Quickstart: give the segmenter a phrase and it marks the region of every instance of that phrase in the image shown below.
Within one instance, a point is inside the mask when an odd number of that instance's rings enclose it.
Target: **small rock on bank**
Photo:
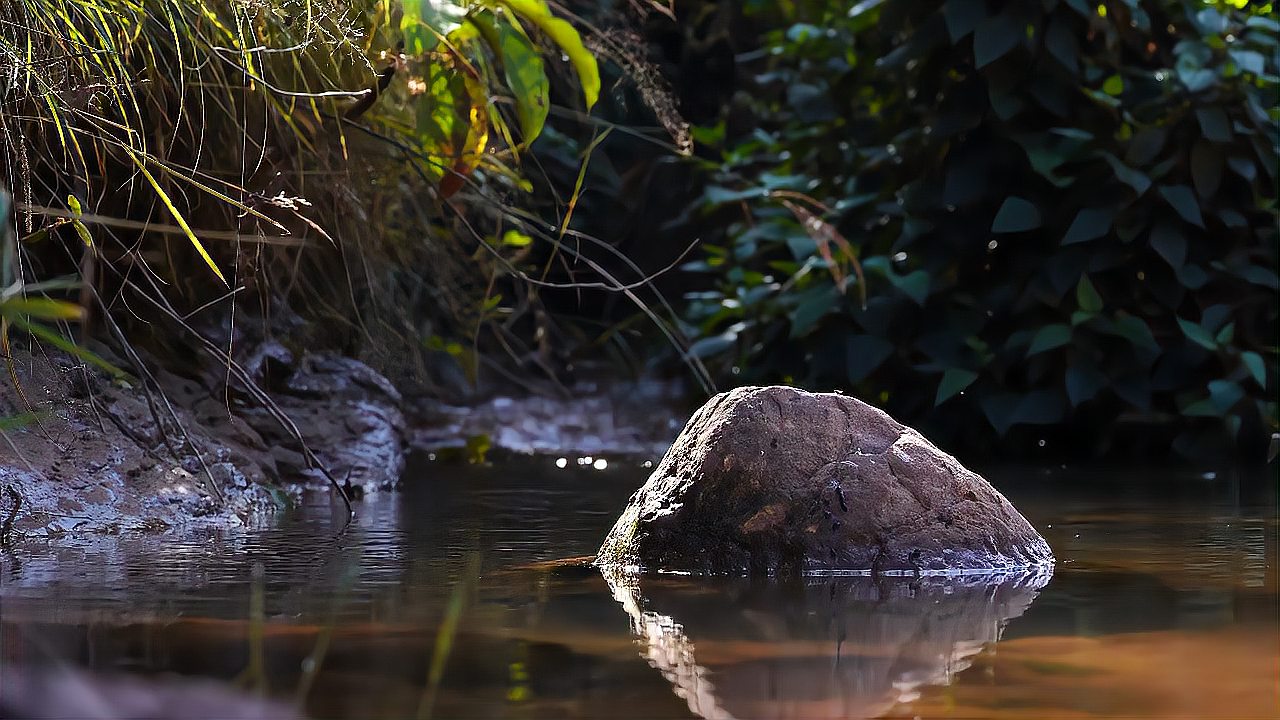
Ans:
[[[776,386],[739,388],[716,396],[696,412],[644,486],[634,494],[598,552],[598,565],[711,573],[762,574],[826,571],[916,572],[932,574],[962,571],[1011,571],[1054,562],[1048,543],[999,491],[920,435],[874,407],[848,396]]]

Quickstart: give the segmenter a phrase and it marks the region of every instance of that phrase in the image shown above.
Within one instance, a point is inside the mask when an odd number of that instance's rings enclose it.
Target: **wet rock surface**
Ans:
[[[213,368],[186,378],[155,368],[147,379],[114,380],[105,373],[58,354],[16,349],[12,358],[27,402],[15,394],[0,396],[0,418],[25,416],[29,406],[43,410],[0,434],[0,544],[21,539],[233,527],[261,523],[305,487],[330,487],[316,460],[339,482],[364,490],[388,488],[399,482],[406,446],[399,394],[389,382],[362,363],[332,354],[305,353],[296,358],[281,346],[264,341],[241,364],[270,401],[272,409],[230,373]],[[297,430],[314,456],[309,457],[293,431]]]
[[[914,431],[874,407],[850,397],[776,386],[739,388],[716,396],[696,412],[644,486],[634,494],[601,547],[596,562],[603,566],[740,574],[782,574],[795,572],[860,571],[879,573],[943,573],[969,571],[1012,571],[1054,562],[1046,541],[998,490]]]
[[[229,431],[227,426],[199,422],[185,402],[193,388],[179,383],[167,397],[59,358],[14,352],[13,360],[27,398],[45,411],[0,435],[0,541],[9,542],[24,538],[55,539],[71,535],[162,532],[175,527],[237,527],[271,515],[278,504],[266,486],[274,469],[254,461],[252,443],[262,440]],[[17,397],[0,396],[0,417],[21,416],[25,407]]]
[[[401,395],[386,378],[359,361],[332,353],[306,353],[296,356],[277,342],[268,341],[259,346],[244,364],[251,375],[269,393],[279,409],[292,422],[317,458],[339,482],[358,486],[367,491],[390,489],[398,483],[405,464],[406,428]],[[307,458],[290,431],[266,407],[250,405],[236,414],[263,437],[273,449],[271,454],[282,475],[318,487],[328,486],[328,478]]]

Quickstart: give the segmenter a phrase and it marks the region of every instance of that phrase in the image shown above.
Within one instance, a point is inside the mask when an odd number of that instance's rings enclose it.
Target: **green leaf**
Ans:
[[[1124,161],[1132,165],[1146,165],[1156,158],[1164,146],[1168,133],[1167,129],[1160,127],[1153,127],[1144,129],[1134,134],[1129,141]]]
[[[1112,154],[1105,152],[1104,157],[1111,166],[1117,179],[1133,188],[1137,195],[1141,196],[1148,190],[1152,183],[1151,179],[1145,174],[1126,165]]]
[[[1235,324],[1234,322],[1226,324],[1215,336],[1216,343],[1220,345],[1229,345],[1232,341],[1234,337],[1234,332]]]
[[[871,335],[853,335],[846,343],[847,377],[850,383],[858,383],[884,363],[892,353],[895,345],[885,339]]]
[[[1245,21],[1246,27],[1265,30],[1276,34],[1280,34],[1280,22],[1262,15],[1252,15]]]
[[[1041,216],[1039,211],[1031,202],[1016,196],[1009,196],[1004,202],[998,212],[992,224],[991,231],[998,233],[1010,233],[1027,231],[1039,227],[1041,223]]]
[[[1134,346],[1143,347],[1154,350],[1159,348],[1147,323],[1141,318],[1133,315],[1121,314],[1115,318],[1115,332],[1130,341]]]
[[[1118,96],[1123,93],[1125,86],[1123,78],[1118,74],[1113,74],[1105,80],[1102,87],[1102,91],[1108,95],[1113,97]]]
[[[1224,110],[1219,106],[1196,109],[1196,116],[1204,137],[1214,142],[1229,143],[1232,139],[1230,122]]]
[[[1235,210],[1230,208],[1220,208],[1217,213],[1219,217],[1226,226],[1230,228],[1243,228],[1248,226],[1248,221],[1242,214]]]
[[[598,65],[596,59],[585,47],[577,30],[565,20],[555,17],[551,12],[545,0],[500,0],[503,4],[522,18],[534,24],[558,46],[568,57],[578,75],[587,111],[591,109],[597,101],[601,86]]]
[[[1196,192],[1204,199],[1209,199],[1217,192],[1223,176],[1225,165],[1225,159],[1221,149],[1217,146],[1203,140],[1197,142],[1193,147],[1191,154],[1191,169],[1193,182]]]
[[[1204,348],[1212,351],[1217,349],[1217,345],[1211,334],[1198,324],[1181,318],[1177,318],[1177,322],[1186,337]]]
[[[84,223],[78,219],[72,219],[71,223],[75,231],[86,247],[93,247],[93,239]]]
[[[1023,27],[1008,13],[1002,13],[981,22],[975,29],[973,41],[975,61],[975,67],[980,69],[1000,58],[1016,47],[1024,36]]]
[[[720,354],[733,347],[737,340],[740,329],[737,324],[720,334],[702,338],[690,345],[689,354],[696,358],[706,358]]]
[[[501,242],[504,246],[513,247],[526,247],[532,244],[533,238],[526,234],[514,229],[510,229],[503,234]]]
[[[1208,387],[1211,401],[1218,411],[1224,414],[1244,397],[1244,391],[1238,384],[1232,381],[1220,379],[1208,382]]]
[[[1065,0],[1067,5],[1086,18],[1092,18],[1095,14],[1094,8],[1090,7],[1088,3],[1084,0]]]
[[[1262,357],[1258,353],[1251,351],[1246,351],[1240,354],[1242,362],[1258,385],[1264,389],[1266,388],[1266,372],[1265,363]]]
[[[76,218],[79,218],[83,213],[81,204],[77,198],[73,195],[68,195],[67,200],[68,207]]]
[[[1015,417],[1016,423],[1039,425],[1051,425],[1060,422],[1065,412],[1065,407],[1060,392],[1046,389],[1032,391],[1023,396],[1019,402]]]
[[[1257,169],[1254,163],[1248,158],[1234,156],[1227,159],[1227,165],[1236,173],[1247,181],[1252,182],[1256,177],[1257,173]]]
[[[1092,98],[1100,104],[1106,107],[1115,109],[1120,107],[1121,103],[1120,99],[1112,95],[1107,94],[1103,92],[1094,90],[1085,90],[1085,94]]]
[[[1066,345],[1071,341],[1071,327],[1065,324],[1050,324],[1039,329],[1033,338],[1027,353],[1027,357],[1049,350]]]
[[[1265,58],[1262,54],[1255,51],[1247,50],[1230,50],[1229,54],[1239,68],[1244,72],[1260,76],[1265,74]]]
[[[28,317],[40,320],[81,320],[83,316],[83,308],[76,303],[48,298],[34,298],[12,297],[0,303],[0,316],[11,318],[16,317]]]
[[[1106,208],[1083,208],[1076,216],[1060,244],[1066,245],[1094,240],[1103,237],[1110,231],[1113,220],[1113,212]]]
[[[474,104],[482,98],[473,97],[465,71],[444,63],[430,63],[425,79],[425,92],[416,97],[415,129],[418,140],[432,160],[426,169],[433,180],[458,178],[449,171],[470,151],[474,156],[474,148],[469,148],[472,131],[471,115]]]
[[[904,276],[890,274],[890,280],[895,286],[913,300],[917,305],[924,306],[929,293],[930,279],[927,272],[923,270],[916,270]]]
[[[1045,37],[1045,45],[1051,55],[1069,71],[1074,75],[1079,71],[1078,52],[1078,45],[1075,35],[1062,19],[1054,19],[1051,23]]]
[[[126,373],[87,349],[69,340],[53,330],[43,325],[29,322],[19,317],[10,317],[9,321],[16,327],[25,331],[35,337],[81,360],[104,370],[116,378],[128,377]]]
[[[1111,386],[1111,390],[1118,396],[1132,406],[1144,411],[1150,409],[1151,399],[1151,383],[1148,374],[1140,369],[1136,369],[1115,379]]]
[[[704,191],[705,198],[708,203],[718,205],[722,204],[737,203],[745,200],[760,199],[768,196],[768,191],[762,187],[753,187],[742,190],[734,190],[710,184]]]
[[[805,335],[818,323],[821,318],[833,309],[837,301],[838,292],[831,284],[811,289],[801,296],[800,301],[790,315],[790,337],[795,338]]]
[[[1073,407],[1094,398],[1099,390],[1107,384],[1107,377],[1091,363],[1074,361],[1067,366],[1065,384],[1069,401]]]
[[[1213,86],[1217,78],[1216,73],[1212,70],[1200,68],[1194,68],[1179,66],[1177,70],[1179,78],[1186,87],[1189,92],[1194,93],[1200,92]]]
[[[1197,265],[1193,264],[1187,264],[1176,269],[1176,274],[1180,283],[1185,287],[1192,290],[1198,290],[1210,281],[1210,279],[1207,273]]]
[[[467,10],[459,4],[450,0],[404,0],[400,26],[405,42],[405,48],[410,54],[420,55],[435,49],[439,42],[438,35],[447,36],[462,25]]]
[[[981,406],[988,420],[999,435],[1003,436],[1012,425],[1016,422],[1015,417],[1017,410],[1019,397],[1010,393],[995,394],[981,399]]]
[[[1181,414],[1188,417],[1221,417],[1222,413],[1209,398],[1199,400],[1182,405],[1180,409]]]
[[[46,227],[35,231],[28,235],[21,238],[21,242],[24,244],[34,244],[48,239],[50,228]]]
[[[1002,437],[1013,424],[1052,424],[1060,421],[1064,415],[1065,407],[1060,393],[1052,390],[1036,390],[1021,396],[1010,393],[1002,393],[986,397],[980,403],[989,422]]]
[[[1167,186],[1163,185],[1159,187],[1160,193],[1165,199],[1184,220],[1203,229],[1205,227],[1198,202],[1191,188],[1185,185],[1177,185]]]
[[[1077,303],[1080,309],[1089,313],[1097,313],[1101,311],[1103,307],[1103,301],[1101,297],[1087,275],[1082,275],[1078,284],[1076,292],[1077,298]]]
[[[935,408],[947,400],[968,387],[977,379],[978,373],[967,370],[953,368],[945,371],[937,389],[935,400]]]
[[[853,22],[851,23],[852,27],[855,32],[860,31],[872,25],[880,15],[871,11],[876,9],[883,4],[886,0],[862,0],[848,10],[846,17]]]
[[[541,55],[514,18],[509,17],[510,22],[497,22],[497,36],[505,81],[516,102],[517,115],[522,135],[522,144],[526,147],[540,135],[549,111],[549,82]]]
[[[1200,325],[1207,332],[1212,333],[1216,331],[1220,328],[1228,321],[1232,314],[1232,309],[1230,305],[1219,303],[1207,307],[1202,310],[1201,316]]]
[[[1248,265],[1232,271],[1237,275],[1248,282],[1272,289],[1280,289],[1280,280],[1275,271],[1268,268],[1256,265]]]
[[[954,44],[972,32],[986,16],[986,5],[985,0],[949,0],[943,4],[943,16],[950,38]]]
[[[1170,220],[1160,220],[1151,231],[1149,237],[1149,242],[1152,248],[1172,267],[1176,270],[1184,265],[1187,253],[1187,241],[1175,222]]]

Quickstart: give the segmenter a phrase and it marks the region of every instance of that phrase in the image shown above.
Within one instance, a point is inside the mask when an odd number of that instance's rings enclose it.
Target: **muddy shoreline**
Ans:
[[[21,418],[21,422],[0,432],[0,543],[128,533],[161,533],[248,528],[268,523],[306,491],[340,486],[354,498],[396,488],[410,451],[437,453],[465,462],[483,460],[486,454],[601,454],[659,457],[680,428],[679,384],[654,381],[611,385],[583,382],[559,398],[499,395],[464,403],[405,397],[384,376],[357,360],[326,352],[294,352],[268,340],[241,357],[242,378],[216,370],[182,376],[155,368],[121,379],[74,359],[38,348],[13,347],[13,366],[23,392],[0,395],[0,418]]]

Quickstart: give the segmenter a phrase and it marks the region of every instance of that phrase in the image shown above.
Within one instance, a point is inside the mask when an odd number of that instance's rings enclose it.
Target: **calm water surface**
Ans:
[[[616,461],[603,471],[555,468],[552,459],[538,459],[481,469],[421,463],[409,474],[405,493],[363,501],[356,524],[344,535],[327,500],[308,505],[273,527],[232,538],[101,538],[74,548],[25,547],[0,559],[0,654],[7,663],[69,665],[100,671],[211,677],[299,705],[315,718],[513,717],[652,718],[1102,718],[1119,717],[1271,718],[1280,713],[1280,636],[1275,478],[1243,483],[1229,472],[1213,479],[1167,473],[993,470],[988,474],[1046,535],[1060,560],[1053,574],[1003,582],[854,578],[777,582],[660,576],[622,582],[563,559],[591,554],[646,469]]]

